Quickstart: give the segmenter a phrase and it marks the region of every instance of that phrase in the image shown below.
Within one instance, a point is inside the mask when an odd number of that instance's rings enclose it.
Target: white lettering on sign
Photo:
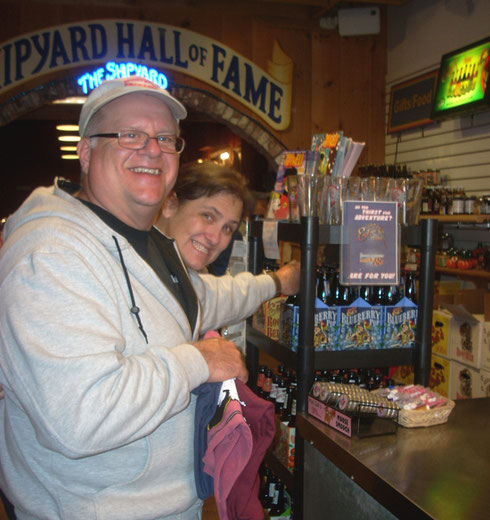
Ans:
[[[274,41],[272,58],[269,63],[267,72],[230,48],[217,41],[195,32],[173,26],[127,20],[95,20],[57,26],[20,36],[0,44],[0,97],[4,97],[9,90],[47,74],[72,68],[91,67],[82,83],[83,88],[88,88],[110,74],[120,74],[134,68],[129,75],[139,72],[144,76],[160,78],[162,68],[168,77],[168,70],[185,73],[213,86],[237,100],[258,115],[274,129],[283,130],[289,126],[292,88],[292,62]]]

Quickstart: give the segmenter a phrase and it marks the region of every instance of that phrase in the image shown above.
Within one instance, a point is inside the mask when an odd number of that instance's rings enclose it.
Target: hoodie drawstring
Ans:
[[[136,304],[132,287],[130,282],[129,275],[126,268],[123,257],[117,238],[113,236],[120,259],[121,266],[122,266],[126,281],[131,301],[132,308],[131,306],[130,312],[135,316],[138,323],[138,326],[144,337],[147,344],[148,344],[148,338],[146,333],[143,327],[141,319],[139,313],[140,313],[140,309]]]

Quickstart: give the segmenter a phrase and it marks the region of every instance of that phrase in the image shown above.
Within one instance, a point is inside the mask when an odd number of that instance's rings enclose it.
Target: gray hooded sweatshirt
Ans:
[[[0,402],[0,486],[15,505],[18,518],[54,520],[200,519],[202,502],[197,498],[193,469],[193,445],[195,398],[190,392],[208,379],[209,373],[205,359],[190,342],[206,331],[243,319],[254,312],[260,303],[273,296],[276,290],[271,276],[243,274],[218,278],[189,272],[200,304],[194,333],[178,301],[131,245],[78,200],[56,186],[37,189],[8,220],[4,232],[5,245],[0,250],[0,380],[6,395]],[[147,343],[131,310],[128,287],[114,240],[116,235],[148,339]]]

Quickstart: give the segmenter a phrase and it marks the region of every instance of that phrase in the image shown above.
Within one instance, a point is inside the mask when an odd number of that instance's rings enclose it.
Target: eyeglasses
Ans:
[[[103,137],[104,138],[117,138],[119,145],[124,148],[135,150],[143,149],[148,143],[150,139],[155,139],[161,150],[166,153],[179,154],[183,151],[185,144],[184,138],[172,135],[156,135],[155,137],[151,137],[144,132],[138,131],[125,131],[127,130],[115,133],[102,133],[89,136],[89,138]]]

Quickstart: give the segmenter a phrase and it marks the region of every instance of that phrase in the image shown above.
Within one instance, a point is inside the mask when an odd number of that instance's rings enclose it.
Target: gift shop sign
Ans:
[[[408,129],[426,125],[432,123],[431,113],[437,78],[438,70],[434,71],[393,86],[391,90],[387,133],[393,133]]]
[[[399,234],[396,202],[344,201],[342,215],[341,256],[341,283],[347,285],[397,285],[399,281]]]
[[[127,20],[94,20],[57,26],[20,36],[0,44],[0,96],[4,98],[8,91],[45,75],[68,69],[86,67],[89,76],[102,67],[104,80],[107,63],[134,63],[144,75],[146,70],[154,69],[166,74],[168,70],[178,71],[198,79],[220,90],[246,106],[276,130],[284,130],[289,126],[290,118],[293,65],[291,59],[283,53],[276,41],[273,45],[272,56],[265,71],[230,48],[217,41],[192,31],[173,26]]]

